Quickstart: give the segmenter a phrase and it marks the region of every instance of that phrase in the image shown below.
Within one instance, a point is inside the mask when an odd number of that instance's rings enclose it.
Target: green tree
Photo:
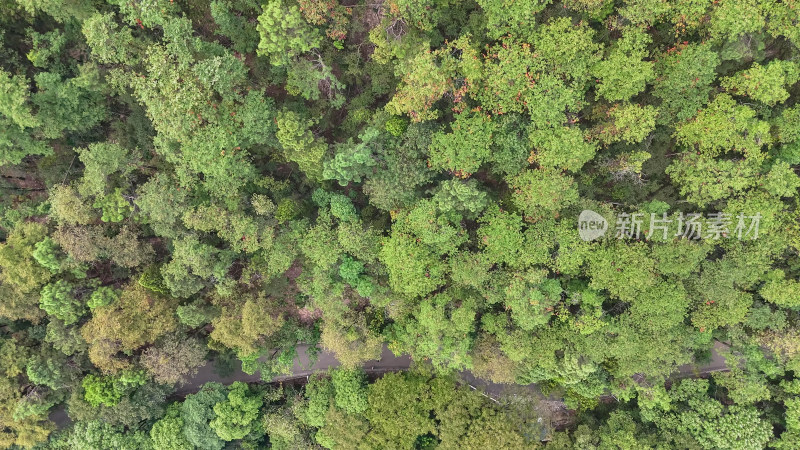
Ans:
[[[501,210],[493,205],[479,220],[480,226],[477,231],[480,246],[487,261],[492,264],[506,264],[510,266],[516,266],[520,257],[519,252],[523,244],[522,225],[522,218],[517,214]]]
[[[7,237],[5,243],[0,244],[0,264],[2,280],[21,292],[32,292],[47,282],[52,276],[50,270],[40,265],[32,255],[36,250],[36,244],[44,239],[47,231],[43,225],[33,222],[19,222]]]
[[[3,71],[0,74],[0,87],[2,95],[0,98],[0,112],[8,119],[21,128],[34,128],[39,126],[39,122],[33,114],[31,106],[29,103],[29,87],[26,78]]]
[[[399,448],[413,448],[418,436],[436,432],[435,422],[431,414],[435,404],[434,395],[435,390],[439,387],[439,383],[428,383],[428,378],[418,375],[405,376],[401,373],[388,373],[377,382],[370,385],[368,396],[370,406],[366,416],[373,431],[369,435],[367,443],[374,445],[386,444],[395,446]]]
[[[410,353],[415,360],[430,360],[435,367],[444,370],[452,369],[461,370],[471,367],[470,351],[472,348],[476,314],[476,301],[462,293],[442,293],[422,300],[413,313],[413,317],[404,320],[392,328],[392,349],[398,353]],[[456,304],[454,297],[460,299],[460,304]]]
[[[184,422],[180,415],[179,404],[173,404],[168,408],[165,416],[154,423],[149,433],[152,440],[154,450],[190,450],[195,448],[188,440],[184,434],[183,428]]]
[[[530,153],[528,161],[535,162],[544,168],[563,169],[576,172],[595,155],[596,145],[589,141],[590,137],[577,127],[547,127],[539,129],[531,130],[528,135],[529,141],[535,149]]]
[[[57,185],[52,189],[50,193],[51,215],[57,222],[70,225],[86,225],[92,223],[95,219],[96,214],[89,205],[85,198],[80,196],[75,188],[71,186]]]
[[[784,271],[776,270],[774,276],[762,286],[759,292],[762,297],[769,302],[787,308],[795,308],[800,306],[797,297],[798,289],[800,289],[800,283],[791,279],[785,279]]]
[[[285,316],[278,309],[277,299],[267,297],[263,294],[257,296],[250,294],[240,293],[236,296],[237,302],[219,298],[218,303],[222,312],[211,321],[214,329],[209,336],[213,341],[233,350],[241,358],[250,357],[268,346],[274,336],[280,332],[286,320]]]
[[[203,385],[197,393],[188,395],[180,407],[180,416],[184,421],[184,434],[191,445],[204,450],[220,450],[225,446],[225,442],[217,435],[214,429],[210,426],[210,422],[215,419],[214,406],[226,400],[226,390],[224,386],[215,382],[208,382]]]
[[[38,117],[34,116],[31,103],[28,83],[25,77],[12,74],[0,68],[0,128],[3,132],[0,136],[0,166],[19,164],[27,155],[48,155],[52,150],[45,144],[36,140],[30,133],[35,129],[40,127],[41,123]]]
[[[193,303],[178,306],[176,313],[180,322],[192,328],[198,328],[210,322],[218,315],[219,311],[211,305],[203,304],[203,302],[193,302]]]
[[[257,394],[252,392],[247,384],[237,381],[230,386],[225,400],[214,405],[215,418],[209,423],[220,438],[226,441],[241,439],[254,430],[257,425],[257,420],[263,401]]]
[[[435,202],[438,209],[445,213],[455,211],[462,214],[468,218],[475,218],[486,208],[490,201],[486,191],[476,180],[472,179],[464,181],[457,179],[443,180],[439,185],[439,189],[432,199]]]
[[[360,369],[336,369],[330,372],[332,385],[335,393],[334,395],[335,405],[339,408],[350,414],[355,414],[362,413],[367,410],[368,406],[367,397],[367,385],[366,374]]]
[[[94,309],[92,318],[82,327],[81,332],[89,347],[89,357],[96,366],[108,372],[115,372],[128,367],[130,363],[127,359],[118,357],[120,352],[131,352],[145,345],[153,343],[161,336],[175,330],[177,323],[174,312],[178,300],[169,297],[165,297],[146,290],[138,285],[129,285],[124,289],[117,302]]]
[[[706,109],[701,110],[695,118],[678,127],[675,136],[679,144],[700,151],[703,155],[716,156],[729,151],[734,151],[742,153],[748,157],[759,157],[763,146],[771,144],[771,137],[769,131],[769,124],[758,119],[754,110],[744,105],[738,105],[728,94],[719,94]]]
[[[415,238],[408,234],[394,231],[389,239],[384,243],[380,253],[381,261],[385,264],[389,274],[389,284],[397,292],[413,297],[426,295],[444,284],[444,277],[446,273],[446,268],[437,255],[425,246],[417,242]]]
[[[473,173],[477,172],[483,162],[489,159],[491,152],[492,137],[495,127],[490,117],[479,114],[462,114],[457,116],[451,127],[451,133],[436,133],[433,137],[430,150],[431,154],[430,163],[433,167],[449,171],[457,176],[465,178]]]
[[[703,448],[762,448],[770,438],[772,426],[760,417],[757,409],[752,406],[725,406],[708,394],[708,380],[684,380],[670,390],[670,398],[675,406],[668,411],[647,411],[646,420],[654,422],[664,432],[673,433],[673,443],[679,445],[697,445]]]
[[[278,114],[277,121],[278,131],[276,136],[284,150],[287,160],[297,163],[301,170],[312,179],[319,179],[322,175],[322,161],[328,148],[327,144],[323,141],[314,137],[310,130],[313,122],[304,118],[292,111],[286,111]]]
[[[115,22],[113,14],[109,13],[104,14],[96,13],[82,22],[82,31],[89,46],[92,50],[93,56],[98,62],[106,64],[120,64],[124,63],[135,64],[141,56],[137,53],[141,50],[141,44],[135,40],[130,29],[119,25]]]
[[[438,51],[431,51],[426,49],[419,51],[407,61],[409,70],[403,73],[401,83],[391,101],[385,105],[386,110],[396,115],[408,114],[413,123],[439,118],[439,112],[432,107],[447,92],[453,89],[453,85],[456,72],[452,59],[445,55],[446,48]]]
[[[208,280],[213,277],[219,280],[223,280],[233,260],[233,253],[229,250],[221,250],[200,241],[196,234],[188,234],[177,240],[173,241],[173,246],[172,260],[161,268],[161,272],[165,285],[171,292],[173,296],[182,297],[188,297],[200,291],[204,286],[204,280]]]
[[[511,200],[527,219],[529,217],[534,219],[552,217],[563,208],[569,206],[577,201],[578,195],[574,180],[570,177],[557,172],[551,169],[541,169],[537,170],[528,170],[508,180],[513,192]]]
[[[82,183],[78,187],[81,194],[85,196],[98,195],[103,195],[112,188],[119,186],[135,167],[136,159],[128,150],[115,143],[96,143],[84,149],[78,149],[78,156],[84,167]]]
[[[326,179],[331,179],[335,180],[342,186],[346,186],[350,182],[360,183],[363,176],[369,174],[370,168],[376,165],[372,147],[378,145],[379,131],[373,128],[371,128],[359,135],[360,143],[354,145],[351,140],[345,144],[341,144],[334,146],[335,155],[332,160],[325,161],[322,175]]]
[[[48,269],[54,274],[60,272],[62,264],[59,257],[57,244],[48,236],[41,241],[35,244],[35,250],[30,254],[39,264]]]
[[[321,326],[320,342],[325,349],[333,353],[345,368],[353,368],[360,367],[366,361],[380,359],[383,346],[383,338],[374,331],[368,324],[366,315],[362,312],[348,310],[343,313],[337,313],[335,317],[326,317]]]
[[[56,390],[68,387],[80,372],[80,368],[73,365],[64,357],[63,353],[49,352],[43,353],[33,356],[29,359],[26,368],[26,374],[31,382],[38,385],[44,385]]]
[[[97,68],[90,66],[81,66],[81,72],[77,77],[64,80],[60,74],[48,72],[41,72],[34,77],[38,91],[31,98],[32,103],[38,108],[37,118],[41,121],[43,135],[48,138],[59,138],[64,131],[71,132],[85,131],[91,128],[107,117],[107,112],[100,87],[99,74]]]
[[[175,384],[182,383],[195,374],[200,366],[204,365],[206,361],[207,349],[203,342],[195,338],[183,338],[182,336],[173,334],[165,337],[153,347],[146,349],[142,354],[141,363],[157,382],[164,384]]]
[[[84,302],[76,298],[73,292],[74,286],[65,280],[59,280],[43,287],[40,302],[40,307],[48,314],[62,320],[67,325],[77,322],[85,312],[85,306]]]
[[[737,73],[731,77],[724,78],[721,83],[728,91],[739,95],[743,95],[771,106],[785,101],[790,95],[786,88],[796,83],[800,78],[800,68],[796,63],[779,60],[775,60],[763,66],[755,62],[752,67]]]
[[[643,107],[629,103],[619,103],[609,108],[606,113],[608,120],[603,122],[593,130],[592,137],[605,144],[610,144],[616,142],[622,142],[630,144],[642,142],[655,130],[659,110],[649,105]]]
[[[247,19],[247,14],[251,14],[259,9],[252,6],[253,2],[240,2],[225,0],[214,0],[209,5],[211,15],[218,27],[214,34],[228,37],[233,43],[233,48],[240,53],[253,53],[259,44],[259,33],[256,26]]]
[[[303,421],[309,425],[320,429],[325,423],[327,414],[330,408],[331,403],[335,394],[334,388],[330,378],[318,376],[315,376],[310,378],[305,387],[304,394],[307,402],[299,417]],[[359,389],[363,388],[359,384]],[[360,390],[355,392],[360,394]]]
[[[148,435],[142,431],[132,431],[126,432],[123,427],[109,424],[99,420],[76,423],[66,439],[67,448],[84,448],[94,450],[103,450],[115,448],[136,448],[147,449],[151,448],[152,444]]]
[[[509,3],[497,0],[481,0],[477,2],[486,17],[486,31],[488,36],[495,39],[510,34],[523,39],[531,34],[535,28],[535,19],[536,15],[543,10],[550,2],[546,0],[527,0],[520,2]]]
[[[712,89],[711,85],[716,77],[716,68],[720,63],[719,55],[711,48],[710,44],[690,44],[686,43],[670,49],[665,53],[659,56],[656,65],[656,79],[653,86],[653,95],[662,100],[661,109],[663,120],[670,122],[674,119],[680,121],[689,119],[708,102],[709,95]]]
[[[305,21],[297,5],[287,5],[281,0],[270,0],[263,7],[263,12],[258,18],[258,25],[257,30],[260,36],[260,41],[258,45],[258,55],[268,56],[272,65],[285,65],[294,58],[319,46],[321,41],[320,33]]]
[[[627,100],[645,90],[647,84],[655,79],[654,63],[643,60],[648,56],[647,48],[651,41],[651,37],[639,28],[629,28],[624,31],[621,39],[615,41],[607,56],[595,66],[593,73],[599,80],[597,91],[599,95],[609,101]]]
[[[102,405],[112,406],[116,404],[121,400],[123,393],[123,387],[121,383],[116,383],[113,377],[100,377],[90,374],[82,380],[82,386],[85,392],[84,397],[88,403],[94,406]]]

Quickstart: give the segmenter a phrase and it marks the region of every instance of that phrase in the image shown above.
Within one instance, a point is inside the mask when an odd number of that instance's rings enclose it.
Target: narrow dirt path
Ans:
[[[175,394],[183,396],[198,391],[202,385],[208,382],[217,382],[227,385],[236,381],[253,382],[262,381],[259,372],[251,375],[241,372],[241,367],[238,363],[235,371],[228,376],[222,377],[214,370],[213,362],[209,361],[199,369],[197,374],[185,384],[178,387]],[[320,352],[317,359],[312,365],[308,354],[309,345],[298,345],[297,350],[298,355],[295,359],[291,374],[275,377],[270,381],[280,381],[304,377],[331,368],[341,366],[339,362],[331,352]],[[368,372],[373,371],[402,370],[407,369],[411,364],[411,359],[408,355],[396,356],[384,345],[380,360],[366,361],[362,367]]]
[[[241,371],[240,366],[230,376],[222,377],[214,371],[213,363],[209,361],[199,369],[198,373],[185,384],[176,390],[176,394],[185,395],[198,391],[203,384],[213,381],[228,385],[234,381],[257,382],[262,381],[258,373],[249,375]],[[274,377],[271,381],[280,381],[308,376],[317,372],[340,366],[339,362],[333,354],[328,352],[321,352],[315,362],[311,365],[307,345],[299,345],[297,349],[298,356],[295,360],[291,375]],[[678,367],[675,377],[684,377],[701,376],[709,373],[728,370],[724,358],[717,351],[727,348],[726,344],[719,342],[715,342],[712,352],[712,358],[710,362],[702,365],[689,364]],[[396,356],[384,345],[380,360],[366,361],[362,367],[368,372],[379,372],[408,369],[412,361],[408,355]],[[469,371],[461,372],[462,377],[471,384],[487,388],[489,393],[501,392],[507,385],[488,382],[475,377]]]
[[[206,382],[217,382],[228,385],[236,381],[251,382],[261,382],[260,373],[250,375],[243,372],[240,365],[228,376],[222,377],[214,370],[213,361],[208,361],[190,380],[176,389],[175,395],[183,396],[197,392]],[[327,370],[342,365],[331,352],[320,352],[316,361],[312,365],[308,353],[309,345],[299,345],[291,374],[275,377],[271,381],[275,382],[307,377],[314,373]],[[477,378],[468,370],[460,373],[462,379],[473,388],[481,391],[487,396],[494,399],[505,393],[520,393],[525,392],[541,395],[537,385],[512,385],[493,383]],[[724,358],[717,352],[726,348],[727,344],[715,341],[710,362],[699,366],[692,364],[680,366],[674,375],[676,378],[699,377],[710,373],[728,370]],[[395,356],[384,344],[380,359],[366,362],[362,366],[367,373],[380,373],[405,370],[411,366],[412,360],[408,355]],[[63,406],[52,410],[49,417],[61,429],[71,422]],[[560,399],[549,399],[548,402],[560,405],[564,409]]]

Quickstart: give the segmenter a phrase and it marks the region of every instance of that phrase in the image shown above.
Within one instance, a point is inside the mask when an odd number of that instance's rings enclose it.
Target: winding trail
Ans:
[[[236,368],[232,374],[222,377],[214,370],[213,361],[208,361],[204,366],[200,367],[196,375],[183,385],[177,388],[175,394],[182,396],[193,393],[198,391],[202,385],[208,382],[217,382],[227,385],[236,381],[253,382],[262,382],[259,372],[251,375],[242,372],[240,363],[236,363]],[[314,373],[326,370],[341,365],[332,352],[320,352],[316,361],[311,365],[308,353],[309,345],[297,345],[297,353],[291,374],[274,377],[271,381],[275,382],[306,377]],[[412,360],[408,355],[396,356],[384,345],[380,359],[365,362],[363,368],[368,372],[379,372],[404,370],[410,367]]]
[[[198,391],[202,385],[208,382],[218,382],[226,385],[236,381],[253,382],[258,382],[262,381],[258,373],[251,375],[242,372],[240,366],[230,375],[222,377],[214,371],[213,363],[209,361],[198,370],[197,374],[176,390],[176,395],[185,395]],[[323,351],[319,353],[317,360],[311,365],[308,353],[309,345],[298,345],[297,350],[298,355],[295,359],[291,374],[276,377],[271,380],[275,382],[306,377],[314,373],[340,366],[340,363],[332,353]],[[675,374],[675,378],[692,377],[697,377],[715,372],[728,370],[724,358],[716,351],[726,348],[726,344],[719,342],[715,342],[712,352],[712,358],[709,363],[701,365],[689,364],[680,366]],[[368,373],[404,370],[410,367],[412,360],[409,355],[396,356],[384,345],[380,359],[368,361],[362,366]],[[475,377],[468,370],[461,373],[463,379],[474,386],[479,386],[489,389],[486,393],[497,393],[510,385],[487,382]]]
[[[192,378],[176,389],[174,395],[182,397],[196,392],[207,382],[218,382],[227,386],[235,381],[250,382],[262,382],[259,372],[251,375],[241,371],[241,365],[237,362],[236,369],[228,376],[220,376],[214,369],[212,361],[207,361]],[[299,345],[291,374],[274,377],[271,381],[276,382],[304,378],[315,373],[342,365],[331,352],[319,352],[316,360],[312,365],[308,353],[309,345]],[[493,400],[505,393],[511,394],[525,392],[541,395],[537,385],[517,385],[493,383],[478,378],[468,371],[460,372],[462,380],[474,389],[479,391]],[[699,377],[715,372],[728,371],[724,358],[717,352],[727,347],[725,343],[715,342],[712,351],[711,362],[701,365],[689,364],[680,366],[673,376],[676,378]],[[380,359],[365,362],[363,367],[366,372],[372,374],[406,370],[411,366],[412,360],[409,355],[396,356],[384,345]],[[63,405],[51,411],[49,418],[60,428],[68,426],[71,422]],[[560,399],[551,398],[542,401],[549,404],[551,411],[560,411],[566,414],[566,408]]]

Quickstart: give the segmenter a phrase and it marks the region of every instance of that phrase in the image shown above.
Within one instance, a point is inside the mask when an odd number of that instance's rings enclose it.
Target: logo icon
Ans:
[[[585,241],[592,241],[601,237],[604,236],[608,228],[608,222],[602,215],[590,210],[583,210],[579,216],[578,221],[578,230],[581,239]]]

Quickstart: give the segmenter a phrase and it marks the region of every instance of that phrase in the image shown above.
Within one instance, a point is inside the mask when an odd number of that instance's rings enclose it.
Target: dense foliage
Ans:
[[[796,0],[515,0],[357,2],[345,0],[0,0],[0,446],[103,449],[222,449],[231,441],[244,448],[525,448],[545,437],[553,448],[800,448],[800,211],[798,207],[800,144],[800,3]],[[291,372],[298,343],[333,353],[346,369],[312,381],[303,390],[244,384],[207,384],[181,402],[172,395],[209,361],[259,374],[264,381]],[[536,384],[580,413],[570,430],[544,436],[520,405],[493,404],[454,381],[459,370],[496,383]],[[384,347],[428,365],[427,371],[388,375],[371,384],[356,368],[379,357]],[[706,363],[715,342],[727,348],[727,370],[697,379],[670,380],[680,365]],[[582,210],[591,210],[609,222],[605,238],[582,241],[576,224]],[[47,415],[65,408],[74,424],[57,433]]]

